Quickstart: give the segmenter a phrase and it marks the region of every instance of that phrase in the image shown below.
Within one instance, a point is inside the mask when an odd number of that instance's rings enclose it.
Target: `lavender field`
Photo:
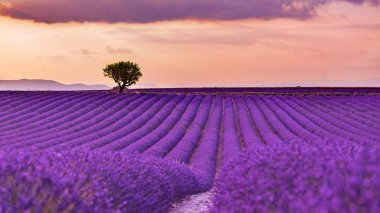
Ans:
[[[0,92],[0,212],[31,211],[40,212],[172,212],[172,205],[192,195],[212,190],[212,203],[207,211],[220,212],[380,212],[380,93],[379,89],[322,91],[310,90],[256,91],[240,90],[232,91],[219,89],[202,91],[176,90],[169,92],[158,90],[150,92],[146,90],[130,92],[121,95],[109,92]]]

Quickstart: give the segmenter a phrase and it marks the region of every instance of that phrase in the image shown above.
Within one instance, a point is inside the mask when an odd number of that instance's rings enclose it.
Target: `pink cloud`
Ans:
[[[121,54],[128,53],[132,53],[132,51],[126,48],[120,48],[106,47],[106,51],[111,54]]]
[[[7,6],[0,6],[0,14],[21,19],[30,19],[39,22],[55,23],[60,22],[68,22],[72,21],[77,22],[128,22],[141,23],[171,20],[193,19],[198,20],[228,20],[252,18],[259,19],[288,18],[304,19],[313,16],[316,6],[334,1],[345,1],[357,4],[368,3],[379,4],[379,0],[264,0],[169,0],[32,0],[16,0],[7,2]]]

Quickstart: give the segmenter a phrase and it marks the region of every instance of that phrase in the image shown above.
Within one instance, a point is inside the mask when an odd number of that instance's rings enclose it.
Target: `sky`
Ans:
[[[102,69],[108,64],[120,61],[133,61],[139,64],[143,73],[142,84],[162,86],[266,86],[310,85],[317,86],[380,86],[380,0],[184,0],[0,0],[0,80],[15,79],[45,79],[54,80],[64,83],[77,83],[113,85],[113,81],[103,76]]]

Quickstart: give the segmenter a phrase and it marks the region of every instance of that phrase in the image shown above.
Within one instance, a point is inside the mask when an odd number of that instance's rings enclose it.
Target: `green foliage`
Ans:
[[[119,90],[121,94],[125,88],[130,86],[136,83],[142,76],[142,74],[138,65],[138,64],[129,61],[125,62],[121,61],[121,62],[110,64],[106,66],[107,67],[103,69],[104,73],[104,76],[111,78],[117,83]]]

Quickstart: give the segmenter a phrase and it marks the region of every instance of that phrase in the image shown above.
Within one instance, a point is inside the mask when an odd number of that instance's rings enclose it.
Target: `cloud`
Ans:
[[[87,49],[81,49],[80,52],[82,55],[90,55],[91,54],[89,50]]]
[[[47,55],[38,57],[41,59],[47,59],[54,62],[63,62],[68,60],[68,57],[64,56],[66,55],[54,54],[49,54]]]
[[[112,54],[127,53],[132,53],[132,51],[126,48],[117,48],[107,47],[105,48],[108,53]]]
[[[305,19],[313,16],[316,8],[320,5],[328,3],[332,1],[344,1],[356,4],[370,3],[375,4],[379,4],[380,0],[32,0],[16,0],[10,1],[0,0],[0,14],[4,16],[8,16],[21,19],[28,19],[40,22],[52,23],[69,22],[121,22],[142,23],[171,20],[181,20],[185,19],[204,20],[228,20],[252,18],[259,19],[288,18]]]

